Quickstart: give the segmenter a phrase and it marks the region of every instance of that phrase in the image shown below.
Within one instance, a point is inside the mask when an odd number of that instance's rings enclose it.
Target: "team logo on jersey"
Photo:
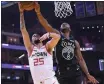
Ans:
[[[62,54],[63,58],[65,58],[67,60],[71,60],[74,56],[74,48],[73,50],[72,46],[67,46],[62,49]]]
[[[47,53],[45,52],[38,52],[36,50],[34,54],[32,54],[32,58],[34,56],[40,57],[38,56],[46,57],[47,55]]]

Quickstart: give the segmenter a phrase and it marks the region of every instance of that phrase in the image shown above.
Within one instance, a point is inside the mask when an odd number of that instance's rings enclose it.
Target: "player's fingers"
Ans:
[[[18,4],[21,8],[21,3],[19,2],[18,3]]]
[[[35,0],[35,6],[36,8],[38,4]]]
[[[94,84],[98,84],[99,82],[94,78],[93,80]]]
[[[19,4],[20,4],[20,2],[16,2]]]
[[[39,5],[37,1],[34,2],[36,3],[34,4]]]
[[[88,80],[87,83],[87,84],[91,83],[94,84],[92,82]]]
[[[45,38],[44,36],[43,36],[38,39],[42,42]]]
[[[96,84],[95,80],[93,80],[93,84]]]
[[[95,84],[94,81],[95,80],[90,79],[92,80],[90,80],[86,83],[90,83]]]
[[[22,8],[23,10],[21,3],[19,1],[18,4],[20,10]]]
[[[94,81],[98,84],[100,82],[96,80]]]
[[[20,7],[20,2],[18,2],[18,6]]]
[[[41,37],[39,39],[42,43],[43,38]]]
[[[92,80],[91,79],[90,83],[94,84],[94,81]]]
[[[94,83],[94,84],[98,84],[98,81],[94,80],[93,79]]]
[[[95,79],[93,79],[94,84],[97,84]]]
[[[35,2],[36,7],[40,8],[39,7],[41,6],[37,3],[39,2]]]

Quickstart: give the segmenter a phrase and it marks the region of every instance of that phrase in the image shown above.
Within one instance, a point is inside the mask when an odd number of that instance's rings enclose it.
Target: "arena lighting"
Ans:
[[[16,59],[17,61],[22,59],[27,55],[23,54],[21,55]]]
[[[100,71],[103,71],[104,69],[104,59],[99,59],[99,65]]]
[[[2,48],[14,49],[19,50],[26,50],[24,46],[21,46],[13,45],[2,43]],[[91,48],[80,48],[81,51],[84,51],[93,50],[92,46]],[[54,52],[54,49],[53,50]]]
[[[18,59],[22,59],[25,55],[26,54],[22,54],[22,55],[18,57]]]
[[[24,46],[14,45],[2,43],[2,48],[12,49],[17,50],[26,50]]]
[[[23,70],[30,70],[29,65],[23,65],[11,64],[1,64],[1,67],[6,69],[10,69]],[[56,70],[56,66],[54,66],[53,69]]]
[[[29,68],[29,66],[27,65],[25,65],[23,66]]]
[[[16,76],[15,78],[16,80],[20,79],[20,77]]]
[[[9,46],[9,44],[2,43],[2,46]]]
[[[83,29],[85,29],[84,26]]]
[[[10,38],[11,43],[13,40],[13,38]]]
[[[100,33],[100,30],[99,31]]]
[[[103,26],[102,25],[102,27],[103,27]]]
[[[11,25],[14,26],[14,24]]]
[[[21,69],[23,67],[20,65],[15,65],[17,66],[13,65],[13,68],[16,68]]]
[[[1,3],[1,7],[4,8],[11,6],[17,3],[16,1],[8,1],[10,2],[6,1],[2,1]]]
[[[99,28],[99,26],[96,27]]]
[[[14,39],[15,43],[17,40],[15,37]]]
[[[94,26],[91,27],[94,28]]]
[[[92,48],[80,48],[81,51],[92,51],[94,49]]]
[[[90,28],[88,27],[87,27],[88,29]]]
[[[7,79],[10,79],[12,77],[8,76],[7,75]]]

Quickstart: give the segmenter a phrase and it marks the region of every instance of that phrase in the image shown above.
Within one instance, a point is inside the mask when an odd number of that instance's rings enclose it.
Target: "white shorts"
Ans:
[[[34,84],[59,84],[57,78],[55,77],[54,77],[41,81],[34,81]]]

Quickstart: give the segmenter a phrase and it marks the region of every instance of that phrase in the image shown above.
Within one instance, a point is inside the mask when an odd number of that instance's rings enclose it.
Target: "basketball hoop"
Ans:
[[[73,12],[73,10],[72,9],[69,1],[54,1],[55,8],[54,13],[55,11],[55,16],[58,17],[62,18],[66,18],[66,16],[70,16]]]

